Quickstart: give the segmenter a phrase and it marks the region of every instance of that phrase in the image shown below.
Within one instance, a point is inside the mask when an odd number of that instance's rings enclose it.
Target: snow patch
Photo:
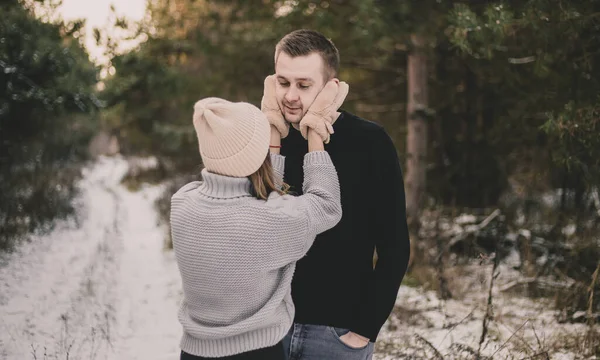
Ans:
[[[163,250],[165,229],[159,226],[153,203],[164,189],[160,186],[143,186],[137,193],[130,193],[119,183],[129,168],[126,158],[118,157],[103,157],[83,171],[83,177],[78,185],[81,189],[81,196],[78,200],[78,219],[60,222],[50,234],[34,237],[11,254],[4,254],[0,274],[0,358],[17,360],[39,358],[50,359],[65,359],[67,354],[73,359],[178,359],[181,328],[177,320],[178,305],[181,299],[179,274],[172,252]],[[153,165],[150,160],[142,163],[146,166]]]

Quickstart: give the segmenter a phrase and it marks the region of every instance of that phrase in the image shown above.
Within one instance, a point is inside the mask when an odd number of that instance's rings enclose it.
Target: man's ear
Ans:
[[[333,78],[332,80],[336,82],[336,84],[340,85],[339,84],[339,82],[340,82],[338,78]]]

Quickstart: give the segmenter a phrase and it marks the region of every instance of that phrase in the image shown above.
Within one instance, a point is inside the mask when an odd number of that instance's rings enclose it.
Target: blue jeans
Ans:
[[[283,344],[285,352],[289,360],[371,360],[373,355],[374,347],[374,343],[370,342],[365,346],[361,348],[353,348],[343,342],[339,337],[349,332],[349,330],[340,328],[318,325],[307,325],[295,323],[283,340]]]

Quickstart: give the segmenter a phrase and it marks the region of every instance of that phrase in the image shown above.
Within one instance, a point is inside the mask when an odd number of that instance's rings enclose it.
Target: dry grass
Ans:
[[[483,259],[479,263],[463,264],[446,268],[444,272],[449,280],[449,285],[455,298],[448,302],[462,303],[461,312],[465,310],[465,304],[472,304],[474,308],[465,316],[457,319],[457,314],[448,313],[453,307],[448,307],[446,301],[440,300],[440,305],[428,306],[412,300],[407,303],[398,302],[392,313],[385,330],[394,335],[381,338],[377,341],[374,359],[379,360],[406,359],[471,359],[548,360],[565,356],[572,359],[597,359],[600,355],[600,332],[597,323],[579,324],[559,324],[558,310],[552,311],[554,302],[552,297],[527,298],[522,295],[529,293],[515,289],[505,292],[499,291],[503,283],[519,280],[517,271],[505,267],[494,271],[491,259]],[[417,261],[413,265],[406,282],[419,291],[432,290],[439,291],[436,282],[438,275],[435,269]],[[461,338],[466,328],[478,327],[480,332],[485,317],[485,331],[476,339]],[[587,289],[588,310],[594,305],[589,301],[595,297],[591,290],[598,279],[592,279]],[[522,303],[534,304],[532,308],[525,312],[517,311]],[[502,269],[506,272],[497,281],[498,285],[494,285],[492,280]],[[440,341],[440,333],[444,328],[447,332]],[[431,319],[431,314],[437,314],[437,321]],[[440,323],[440,316],[445,316],[447,320]],[[478,342],[482,348],[478,352]]]

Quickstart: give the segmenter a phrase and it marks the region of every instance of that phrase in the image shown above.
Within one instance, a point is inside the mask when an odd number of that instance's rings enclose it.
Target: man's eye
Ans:
[[[280,86],[284,87],[288,87],[289,85],[289,83],[285,82],[280,82],[280,84],[279,82]]]
[[[307,89],[311,86],[308,85],[305,85],[301,84],[300,83],[299,88],[303,89]]]

